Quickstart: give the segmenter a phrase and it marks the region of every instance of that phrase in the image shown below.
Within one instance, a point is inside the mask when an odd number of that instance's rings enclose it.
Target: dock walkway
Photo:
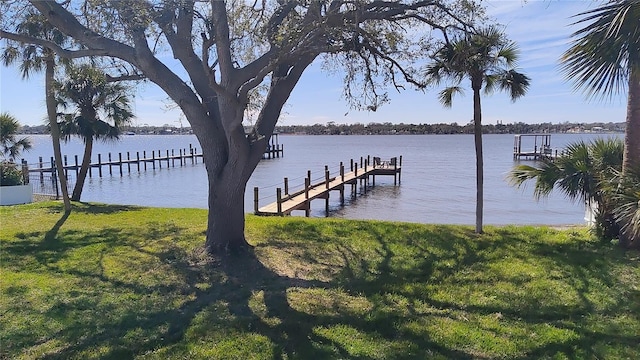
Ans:
[[[329,210],[329,195],[331,191],[340,191],[340,203],[344,205],[344,197],[345,185],[351,185],[354,190],[360,181],[361,188],[366,193],[370,177],[372,181],[372,185],[375,186],[375,176],[382,175],[394,176],[394,186],[401,181],[401,175],[402,155],[399,159],[395,157],[386,162],[375,156],[372,163],[370,157],[361,160],[361,167],[358,169],[358,164],[351,161],[351,171],[345,173],[344,164],[340,163],[339,174],[332,176],[325,165],[325,177],[323,181],[312,183],[310,171],[308,172],[303,189],[292,193],[288,192],[288,179],[284,179],[284,195],[281,187],[276,189],[276,201],[260,208],[258,188],[254,188],[254,214],[265,216],[281,216],[290,215],[293,210],[305,210],[305,216],[310,217],[311,201],[315,199],[325,199],[325,210],[328,217]]]

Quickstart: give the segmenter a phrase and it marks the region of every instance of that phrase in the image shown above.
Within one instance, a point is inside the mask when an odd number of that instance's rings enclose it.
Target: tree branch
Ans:
[[[124,75],[112,76],[108,74],[105,74],[107,83],[108,82],[112,82],[129,81],[135,81],[142,80],[146,79],[146,76],[142,74],[136,74]]]
[[[218,60],[220,68],[221,84],[225,84],[233,81],[234,69],[232,59],[230,38],[229,37],[229,27],[225,4],[224,1],[211,0],[212,19],[216,36],[215,38],[216,44],[216,49],[218,56]]]
[[[102,49],[87,49],[73,50],[65,49],[51,41],[37,38],[25,35],[17,34],[1,30],[0,31],[0,39],[6,39],[24,43],[38,45],[51,50],[60,57],[69,59],[93,56],[106,56],[108,52]]]

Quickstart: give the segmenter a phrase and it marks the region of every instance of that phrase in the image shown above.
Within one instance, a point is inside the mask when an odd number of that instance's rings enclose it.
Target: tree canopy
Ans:
[[[113,74],[113,78],[144,78],[158,85],[181,109],[201,144],[209,182],[209,215],[206,247],[212,252],[245,248],[243,198],[247,181],[260,160],[285,103],[306,69],[319,57],[343,67],[345,76],[345,95],[356,108],[375,110],[388,99],[381,85],[401,88],[408,84],[421,86],[411,65],[419,53],[430,46],[433,37],[446,38],[448,33],[466,29],[470,19],[476,18],[479,11],[477,4],[471,0],[382,1],[378,0],[276,1],[248,2],[240,0],[220,1],[171,0],[157,1],[126,0],[120,1],[71,1],[60,3],[53,1],[30,0],[28,7],[36,8],[51,24],[75,40],[72,46],[63,47],[45,39],[13,33],[5,22],[0,33],[3,38],[45,46],[62,57],[71,58],[91,56],[114,59],[117,70],[124,64],[132,66],[136,73]],[[242,124],[253,93],[262,86],[266,89],[257,108],[253,130],[247,135]],[[5,15],[21,11],[22,4],[3,3],[1,10]]]

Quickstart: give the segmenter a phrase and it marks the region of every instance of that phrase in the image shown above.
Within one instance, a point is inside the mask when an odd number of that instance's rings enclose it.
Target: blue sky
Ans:
[[[488,14],[506,27],[505,31],[511,39],[517,42],[521,50],[519,68],[533,80],[527,95],[513,104],[506,95],[498,93],[483,98],[483,124],[520,122],[531,123],[549,122],[553,123],[570,122],[624,122],[626,110],[626,93],[606,102],[595,100],[588,101],[582,93],[574,92],[570,83],[566,82],[558,69],[558,60],[562,52],[568,48],[570,34],[578,28],[568,26],[572,21],[571,16],[598,5],[595,1],[532,1],[513,0],[509,1],[486,1]],[[468,123],[472,117],[472,100],[470,91],[466,91],[466,96],[455,98],[452,109],[443,108],[437,101],[438,87],[423,92],[409,89],[399,93],[390,88],[391,103],[385,105],[376,112],[361,112],[349,109],[348,105],[342,98],[342,79],[340,75],[330,75],[322,72],[319,62],[310,67],[303,76],[285,108],[280,124],[287,125],[325,123],[332,121],[339,124],[380,122],[403,123]],[[43,77],[39,75],[32,76],[28,81],[23,81],[16,68],[0,67],[0,110],[14,114],[23,125],[41,125],[45,116]],[[135,102],[136,124],[162,125],[167,123],[179,127],[181,115],[177,110],[166,111],[166,95],[153,84],[145,84],[138,88]],[[182,117],[183,124],[187,126],[186,120]]]

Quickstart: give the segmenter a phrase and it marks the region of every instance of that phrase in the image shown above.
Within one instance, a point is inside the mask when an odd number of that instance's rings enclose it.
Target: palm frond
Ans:
[[[563,54],[561,70],[565,73],[565,77],[574,83],[574,89],[583,92],[589,98],[599,97],[603,99],[611,98],[625,90],[631,66],[639,66],[640,60],[640,1],[613,1],[612,2],[592,10],[578,14],[583,17],[573,24],[588,24],[571,35],[575,38],[572,46]]]
[[[613,196],[617,205],[614,211],[614,216],[616,220],[621,225],[621,229],[625,236],[640,241],[640,169],[635,169],[630,171],[623,177],[617,192]]]
[[[454,95],[457,94],[463,95],[464,91],[461,87],[457,86],[453,86],[443,89],[439,94],[439,100],[443,105],[444,106],[449,108],[452,106],[453,98]]]

